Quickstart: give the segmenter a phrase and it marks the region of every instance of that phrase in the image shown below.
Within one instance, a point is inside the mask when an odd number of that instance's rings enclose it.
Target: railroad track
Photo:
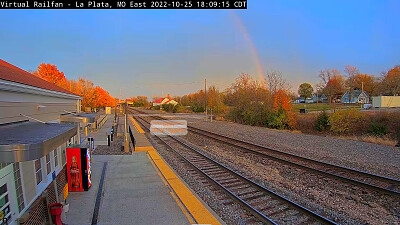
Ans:
[[[309,171],[318,173],[327,176],[374,190],[393,195],[400,196],[400,181],[392,178],[378,175],[350,168],[340,166],[323,162],[276,150],[260,145],[237,139],[216,133],[194,127],[188,125],[188,130],[193,133],[207,137],[217,141],[240,149],[246,152],[251,153],[283,163],[298,167]],[[132,108],[131,110],[144,114],[147,113]],[[165,118],[158,116],[152,116],[152,117],[165,120]]]
[[[247,218],[247,224],[255,223],[272,224],[336,224],[335,222],[296,203],[260,185],[232,170],[223,165],[200,152],[198,148],[187,143],[175,136],[155,136],[170,149],[184,162],[192,167],[196,173],[205,178],[230,198],[225,201],[224,204],[230,204],[234,201],[243,206],[254,218]],[[150,130],[143,122],[149,124],[149,122],[138,116],[138,121],[145,130]]]

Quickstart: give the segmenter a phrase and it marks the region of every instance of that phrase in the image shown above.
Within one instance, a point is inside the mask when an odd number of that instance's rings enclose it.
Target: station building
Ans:
[[[48,204],[63,201],[66,182],[66,148],[69,144],[77,143],[77,128],[74,124],[66,123],[60,123],[60,115],[69,112],[80,113],[80,103],[81,97],[50,83],[0,59],[0,218],[8,220],[6,224],[44,224],[49,222]]]

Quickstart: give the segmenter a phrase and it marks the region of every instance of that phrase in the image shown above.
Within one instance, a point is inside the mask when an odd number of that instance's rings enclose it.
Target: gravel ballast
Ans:
[[[182,163],[176,155],[172,152],[164,145],[154,137],[147,135],[150,141],[157,151],[163,158],[194,191],[199,195],[206,204],[215,211],[222,220],[228,224],[233,224],[242,225],[246,223],[247,212],[241,209],[241,208],[237,203],[229,204],[224,204],[226,201],[223,195],[218,195],[214,188],[204,185],[201,180],[197,179],[191,175],[188,171],[193,169],[187,165]]]
[[[290,167],[270,160],[241,153],[239,149],[221,144],[201,136],[189,133],[184,139],[201,147],[203,152],[211,157],[263,185],[317,212],[322,213],[342,224],[400,224],[400,198],[386,195],[369,190],[319,175],[311,175],[300,169]],[[400,152],[398,148],[348,140],[280,131],[259,127],[255,127],[228,122],[219,121],[207,122],[194,116],[175,117],[178,115],[165,114],[170,119],[184,119],[188,120],[189,125],[254,143],[260,144],[278,150],[326,162],[395,178],[400,180]]]
[[[395,224],[400,223],[400,204],[398,198],[383,194],[350,184],[317,174],[311,174],[307,171],[282,164],[266,158],[256,156],[252,154],[245,154],[238,148],[224,145],[198,135],[189,134],[184,139],[202,147],[202,152],[225,165],[264,186],[286,197],[323,215],[326,214],[331,219],[343,224]]]
[[[309,158],[376,174],[391,177],[395,179],[400,179],[400,148],[350,140],[338,139],[338,138],[304,134],[277,130],[240,124],[224,121],[217,121],[209,122],[198,116],[198,114],[193,115],[165,114],[168,119],[183,119],[188,121],[188,125],[198,128],[218,133],[239,139],[258,144],[274,149]],[[150,113],[160,113],[158,110],[140,110]]]

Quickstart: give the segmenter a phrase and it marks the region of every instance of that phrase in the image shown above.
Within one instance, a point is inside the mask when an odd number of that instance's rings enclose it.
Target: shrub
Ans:
[[[316,122],[318,115],[319,114],[313,113],[308,113],[306,114],[298,114],[296,117],[296,125],[295,129],[299,130],[304,133],[315,133],[316,129]]]
[[[364,127],[365,119],[365,115],[361,113],[356,109],[347,109],[345,110],[341,110],[334,113],[330,115],[329,120],[330,129],[333,133],[340,134],[353,134],[357,132],[362,132],[362,128]]]
[[[205,112],[204,105],[193,104],[191,107],[193,112],[202,113],[200,112]]]
[[[388,134],[388,130],[386,126],[383,124],[378,123],[376,122],[372,122],[369,127],[368,132],[370,134],[377,136],[383,136],[387,134]]]
[[[167,112],[173,112],[174,106],[173,104],[163,104],[162,107],[163,110]]]
[[[272,112],[267,118],[268,118],[268,127],[278,129],[292,129],[295,127],[296,121],[293,114],[291,112],[287,112],[285,109],[281,108],[277,110]]]
[[[177,113],[186,112],[186,111],[185,107],[184,107],[179,104],[178,104],[174,106],[172,110],[173,113]]]
[[[329,126],[329,118],[328,114],[324,111],[323,112],[319,114],[316,120],[315,125],[315,129],[318,131],[323,131],[328,130]]]

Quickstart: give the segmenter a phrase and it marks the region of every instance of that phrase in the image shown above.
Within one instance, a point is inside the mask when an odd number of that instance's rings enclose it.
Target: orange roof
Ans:
[[[36,87],[49,90],[75,95],[71,92],[64,89],[54,84],[40,78],[5,61],[1,59],[0,60],[0,79],[11,81]]]

